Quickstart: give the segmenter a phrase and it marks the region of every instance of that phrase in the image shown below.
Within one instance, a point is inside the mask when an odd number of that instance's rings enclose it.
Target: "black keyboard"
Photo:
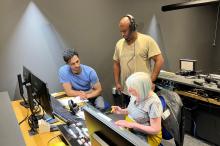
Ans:
[[[82,121],[82,119],[75,115],[74,115],[70,112],[64,107],[63,106],[56,98],[52,97],[51,98],[51,102],[53,110],[54,115],[61,119],[62,120],[66,123],[75,123],[79,121]]]

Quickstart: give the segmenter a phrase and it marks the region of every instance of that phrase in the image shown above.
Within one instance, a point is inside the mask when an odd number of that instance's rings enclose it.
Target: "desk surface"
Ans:
[[[47,146],[50,139],[59,135],[60,134],[62,134],[58,131],[54,132],[50,132],[39,134],[32,136],[29,135],[28,131],[30,128],[26,119],[20,126],[21,131],[26,144],[26,146]],[[16,116],[18,122],[22,121],[27,115],[27,112],[30,115],[31,112],[30,111],[28,112],[28,109],[25,108],[20,105],[20,101],[22,100],[18,100],[16,101],[12,101],[12,106]],[[48,144],[52,144],[58,142],[62,141],[58,138],[55,138]]]
[[[220,93],[220,89],[215,85],[211,85],[205,84],[204,86],[200,86],[193,83],[194,80],[198,80],[202,81],[205,79],[190,79],[183,76],[177,75],[171,72],[160,72],[159,76],[157,77],[160,79],[171,81],[175,83],[180,84],[186,85],[190,87],[195,87],[197,88],[206,90],[215,92],[219,94]],[[176,92],[180,95],[186,96],[191,98],[205,102],[219,106],[220,106],[220,102],[218,100],[210,98],[200,96],[186,91],[175,90],[175,92]]]
[[[193,81],[204,81],[204,79],[193,79],[187,78],[183,76],[177,75],[176,74],[171,72],[166,72],[166,71],[164,72],[160,72],[159,76],[157,77],[160,79],[168,80],[176,83],[187,85],[189,86],[198,88],[206,90],[215,92],[220,93],[220,89],[216,87],[218,86],[216,85],[205,84],[202,86],[200,86],[193,83]]]
[[[175,90],[176,93],[180,95],[186,96],[192,98],[196,100],[198,100],[212,104],[219,106],[220,106],[220,102],[214,99],[200,96],[189,92]]]

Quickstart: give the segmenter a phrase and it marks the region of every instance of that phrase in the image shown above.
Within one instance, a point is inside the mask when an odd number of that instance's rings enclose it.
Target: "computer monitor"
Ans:
[[[197,61],[196,60],[184,59],[180,59],[180,71],[190,71],[195,72],[196,70],[196,63]]]
[[[33,74],[31,74],[31,80],[30,82],[32,90],[32,94],[34,95],[34,99],[38,102],[45,112],[52,117],[54,117],[53,113],[53,109],[52,109],[50,96],[47,86],[48,85]]]
[[[23,74],[24,84],[30,83],[31,79],[31,73],[32,75],[31,71],[24,66],[23,67]]]
[[[43,114],[43,116],[41,115],[37,115],[40,108],[38,107],[41,106],[43,110],[44,111],[45,111],[47,115],[48,115],[54,119],[56,117],[54,117],[52,108],[51,103],[50,96],[46,83],[41,80],[33,74],[26,68],[24,68],[23,77],[24,75],[25,82],[25,86],[27,91],[28,99],[28,103],[30,108],[31,114],[28,118],[28,122],[31,129],[29,130],[29,134],[32,135],[33,135],[37,134],[38,122],[39,119],[43,118],[47,120],[45,117],[47,116]]]
[[[30,83],[31,77],[31,73],[24,65],[23,67],[23,77],[24,81],[23,83],[21,74],[18,74],[17,76],[19,88],[20,94],[23,100],[23,101],[20,102],[20,104],[26,108],[29,108],[29,105],[27,99],[25,99],[24,95],[24,91],[23,86],[26,86],[27,83]]]
[[[127,130],[128,129],[121,128],[114,124],[114,121],[110,118],[96,109],[92,106],[88,104],[87,105],[83,107],[85,118],[85,122],[89,132],[91,144],[97,146],[105,145],[114,146],[125,146],[123,145],[129,146],[133,145],[138,146],[150,146],[146,142],[142,140],[134,134]]]

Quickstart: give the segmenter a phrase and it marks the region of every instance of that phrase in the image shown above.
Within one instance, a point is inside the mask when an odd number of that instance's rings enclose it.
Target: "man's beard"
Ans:
[[[132,38],[128,37],[123,38],[128,42],[132,40],[130,39]]]
[[[125,36],[124,39],[128,42],[132,40],[132,33],[130,31],[129,33],[126,38]]]
[[[81,68],[80,66],[78,70],[73,70],[71,71],[75,74],[80,74],[81,70]]]

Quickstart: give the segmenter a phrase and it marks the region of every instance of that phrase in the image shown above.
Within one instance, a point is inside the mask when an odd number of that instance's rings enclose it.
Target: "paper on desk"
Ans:
[[[79,110],[76,114],[77,116],[85,120],[85,116],[83,111]]]
[[[58,99],[63,106],[68,106],[68,102],[69,100],[73,100],[73,102],[77,104],[85,102],[89,102],[88,101],[87,99],[82,100],[84,99],[82,99],[78,96],[76,97],[70,97],[66,98]]]

